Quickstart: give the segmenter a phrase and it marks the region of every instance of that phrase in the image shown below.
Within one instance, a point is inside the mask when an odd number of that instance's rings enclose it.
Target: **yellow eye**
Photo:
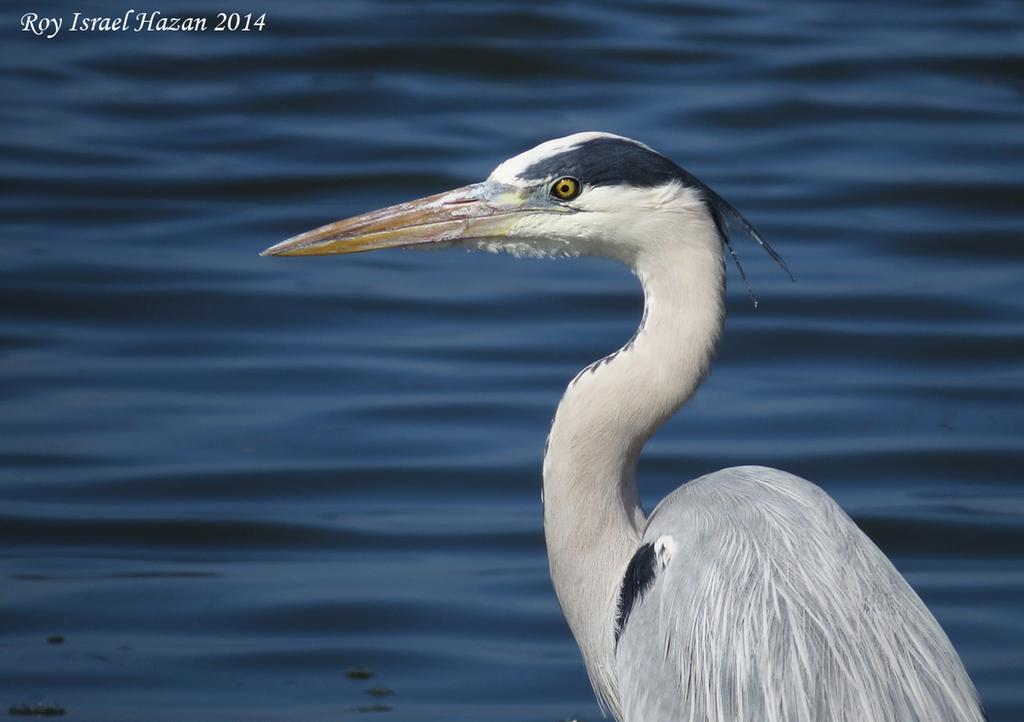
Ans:
[[[581,190],[579,181],[571,177],[563,177],[556,181],[551,187],[550,194],[561,200],[570,200],[578,196]]]

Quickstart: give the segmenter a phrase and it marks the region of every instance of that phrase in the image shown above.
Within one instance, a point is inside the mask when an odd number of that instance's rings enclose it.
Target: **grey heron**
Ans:
[[[586,367],[569,383],[552,422],[543,462],[543,522],[552,582],[601,706],[623,722],[720,722],[804,720],[842,722],[983,720],[984,714],[976,690],[943,629],[891,562],[822,488],[787,472],[756,466],[727,468],[684,483],[646,516],[638,493],[634,469],[645,442],[694,392],[707,372],[723,326],[728,218],[739,221],[777,261],[781,260],[731,205],[673,161],[637,141],[605,133],[582,133],[546,142],[500,164],[485,181],[329,224],[279,243],[263,253],[276,256],[339,254],[395,247],[451,245],[530,256],[604,256],[624,263],[640,279],[646,305],[636,334],[622,348]]]

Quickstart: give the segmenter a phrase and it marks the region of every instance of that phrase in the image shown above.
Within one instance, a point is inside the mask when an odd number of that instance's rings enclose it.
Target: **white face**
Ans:
[[[672,178],[654,186],[635,186],[626,181],[593,183],[574,159],[574,153],[585,153],[588,141],[600,140],[630,144],[654,154],[648,147],[625,138],[607,133],[586,132],[545,142],[500,164],[483,184],[496,203],[530,209],[514,215],[501,237],[475,239],[463,243],[482,250],[532,256],[569,256],[594,255],[610,257],[629,262],[647,245],[658,242],[669,233],[675,238],[691,222],[709,223],[711,219],[699,192]]]
[[[501,196],[520,198],[531,210],[513,214],[501,234],[493,237],[463,240],[464,245],[492,252],[504,252],[519,256],[558,257],[569,256],[601,256],[631,262],[644,247],[684,235],[686,226],[691,223],[712,224],[707,208],[696,192],[677,183],[655,188],[638,188],[617,185],[589,186],[583,183],[578,196],[564,201],[554,196],[551,189],[561,178],[557,177],[538,183],[496,186]]]

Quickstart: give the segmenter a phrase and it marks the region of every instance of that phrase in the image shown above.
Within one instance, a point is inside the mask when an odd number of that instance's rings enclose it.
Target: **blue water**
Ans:
[[[624,342],[639,319],[641,296],[628,272],[600,261],[529,261],[457,251],[284,260],[257,257],[265,246],[329,220],[484,178],[496,163],[549,137],[596,128],[636,137],[669,155],[735,202],[786,258],[798,281],[792,283],[746,238],[736,242],[761,304],[755,311],[731,268],[727,330],[712,374],[692,403],[654,438],[640,465],[647,508],[682,481],[723,466],[758,462],[806,475],[834,495],[900,568],[946,628],[996,722],[1024,720],[1024,218],[1024,15],[1018,2],[586,2],[370,2],[227,5],[222,9],[268,13],[262,34],[65,33],[51,41],[17,31],[22,12],[117,14],[130,7],[213,16],[198,3],[8,3],[0,13],[0,219],[0,706],[60,705],[67,720],[312,720],[377,717],[395,721],[540,722],[601,718],[549,583],[540,524],[540,460],[551,412],[574,371]],[[346,676],[357,667],[376,674],[370,681]]]

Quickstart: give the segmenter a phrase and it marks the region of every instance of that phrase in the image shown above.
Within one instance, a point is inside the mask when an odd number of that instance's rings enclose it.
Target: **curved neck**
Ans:
[[[646,520],[635,482],[635,464],[646,441],[694,392],[707,371],[721,331],[723,319],[724,265],[719,238],[710,220],[692,225],[707,238],[669,239],[646,250],[631,263],[643,286],[645,300],[644,317],[633,339],[619,351],[586,367],[568,386],[553,421],[544,462],[544,529],[553,584],[564,614],[579,645],[598,698],[616,714],[618,707],[615,681],[613,624],[619,582],[630,557],[638,546]]]

